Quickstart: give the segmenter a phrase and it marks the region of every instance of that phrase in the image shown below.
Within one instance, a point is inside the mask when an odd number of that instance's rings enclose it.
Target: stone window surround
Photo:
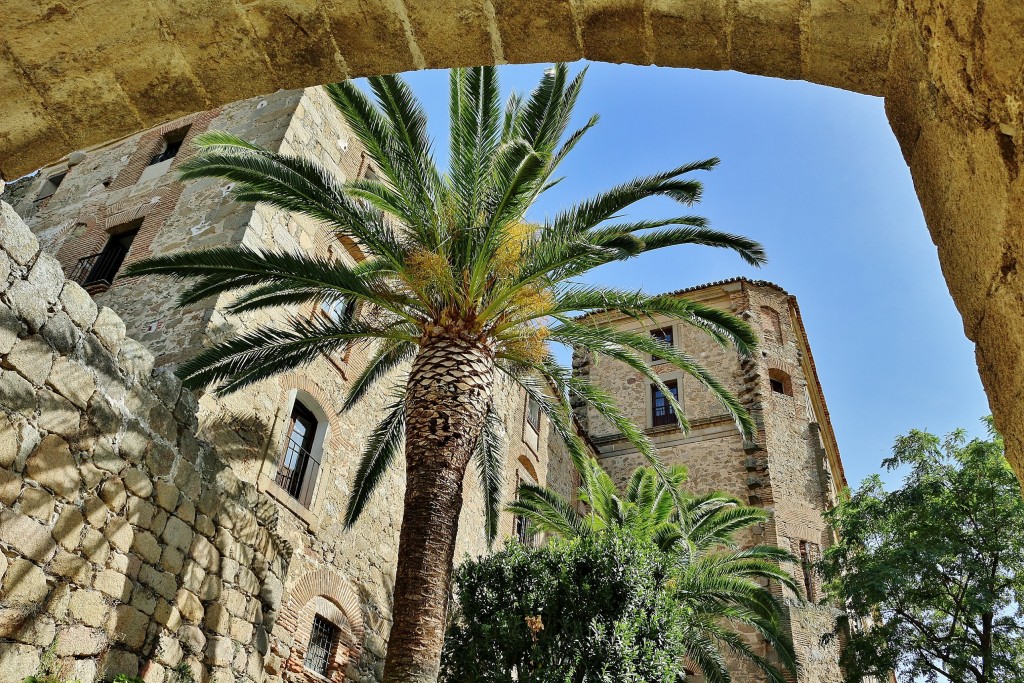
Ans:
[[[155,155],[158,154],[168,134],[188,128],[182,143],[181,149],[172,162],[169,171],[173,171],[188,157],[191,143],[196,136],[206,131],[213,120],[220,112],[220,108],[208,111],[197,112],[164,124],[145,132],[139,137],[134,151],[131,155],[128,162],[118,173],[109,186],[109,190],[116,190],[136,185]]]
[[[679,429],[678,423],[674,425],[660,425],[655,427],[653,423],[653,402],[652,398],[653,394],[654,383],[648,380],[644,383],[645,389],[644,401],[645,409],[645,427],[648,432],[655,431],[659,432]],[[658,373],[659,378],[664,382],[676,380],[678,392],[678,403],[685,412],[683,371],[677,370],[672,372]]]
[[[292,378],[286,385],[278,402],[279,409],[275,417],[268,446],[257,482],[258,490],[266,493],[306,525],[310,532],[316,534],[320,528],[320,514],[323,502],[320,494],[324,471],[328,468],[332,453],[338,452],[339,447],[338,438],[340,433],[336,421],[322,406],[331,404],[322,390],[306,378],[301,376]],[[304,506],[273,480],[288,436],[286,432],[295,400],[300,400],[302,404],[313,412],[318,421],[317,433],[314,439],[314,448],[321,448],[321,462],[309,509]]]
[[[671,328],[672,342],[671,346],[678,349],[679,329],[677,324],[673,322],[666,322],[666,324],[660,325],[655,323],[650,327],[645,327],[640,330],[626,330],[629,331],[640,331],[653,337],[653,333],[663,330],[667,328]],[[644,354],[647,361],[653,366],[662,365],[669,362],[663,359],[657,358],[650,354]]]

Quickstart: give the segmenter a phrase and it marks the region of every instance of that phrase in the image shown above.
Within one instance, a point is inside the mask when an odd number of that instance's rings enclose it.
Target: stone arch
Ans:
[[[991,0],[981,5],[914,0],[816,0],[812,2],[753,2],[749,0],[571,0],[478,2],[474,0],[397,0],[393,3],[307,3],[296,0],[251,5],[229,0],[198,16],[174,5],[117,0],[65,7],[58,13],[34,4],[0,0],[7,30],[0,53],[0,177],[13,178],[81,149],[224,103],[281,89],[404,70],[501,63],[589,60],[707,69],[725,69],[812,82],[885,97],[887,115],[906,159],[952,295],[963,318],[966,335],[977,344],[978,365],[1014,469],[1024,476],[1024,403],[1016,399],[1024,378],[1024,317],[1020,313],[1024,279],[1019,273],[1024,248],[1024,84],[1019,77],[1024,5],[1017,0]]]
[[[320,386],[304,373],[296,374],[292,373],[281,377],[281,394],[278,402],[278,406],[291,406],[291,392],[297,392],[299,396],[305,395],[316,405],[319,412],[318,418],[325,420],[327,429],[323,443],[324,451],[335,450],[341,447],[340,432],[336,413],[326,410],[325,406],[331,406],[335,402]]]

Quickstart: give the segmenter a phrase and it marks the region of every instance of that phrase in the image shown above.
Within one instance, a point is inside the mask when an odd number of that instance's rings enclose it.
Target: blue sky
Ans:
[[[768,266],[754,270],[731,253],[692,246],[670,249],[595,271],[592,281],[656,293],[739,275],[776,282],[798,298],[851,486],[877,470],[896,436],[916,427],[942,434],[961,425],[980,434],[978,418],[990,412],[975,365],[973,344],[964,337],[961,319],[948,293],[904,160],[885,118],[882,100],[816,85],[731,73],[592,63],[576,112],[581,123],[595,111],[602,119],[561,167],[566,179],[536,206],[535,219],[626,179],[712,156],[721,157],[721,166],[704,176],[704,201],[696,209],[718,228],[761,240],[770,256]],[[434,71],[405,74],[428,109],[441,163],[447,149],[447,73]],[[544,69],[543,65],[503,67],[501,73],[503,89],[531,90]],[[656,200],[638,206],[631,216],[667,216],[679,211],[671,202]]]

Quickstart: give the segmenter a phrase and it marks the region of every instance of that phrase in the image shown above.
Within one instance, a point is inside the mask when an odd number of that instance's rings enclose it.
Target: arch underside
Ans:
[[[1017,0],[960,1],[934,0],[469,0],[113,0],[79,3],[0,0],[0,177],[12,179],[74,151],[139,131],[177,117],[267,92],[373,74],[477,64],[592,60],[709,69],[730,69],[761,75],[804,80],[885,98],[888,117],[908,163],[951,293],[964,319],[965,334],[977,343],[979,370],[1018,474],[1024,471],[1024,283],[1017,269],[1024,264],[1024,178],[1024,4]]]

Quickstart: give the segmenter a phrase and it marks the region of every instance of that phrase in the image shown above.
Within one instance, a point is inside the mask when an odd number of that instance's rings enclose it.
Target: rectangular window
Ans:
[[[53,195],[62,183],[67,175],[67,171],[55,174],[47,178],[44,182],[36,199],[37,202],[47,198]]]
[[[336,626],[319,615],[315,615],[312,626],[310,639],[304,660],[304,667],[324,677],[328,676],[328,669],[338,638],[339,630]]]
[[[541,411],[539,403],[531,397],[527,397],[527,422],[532,427],[535,432],[539,433],[540,425],[540,417]]]
[[[784,383],[780,380],[776,379],[769,379],[771,390],[776,393],[785,394],[785,387]]]
[[[275,482],[306,507],[310,504],[320,463],[313,450],[318,423],[312,412],[298,401],[294,402],[285,450],[279,463]]]
[[[802,567],[806,599],[809,601],[814,601],[812,574],[813,566],[810,549],[811,544],[805,541],[800,541],[799,546],[801,567]]]
[[[652,338],[661,342],[670,347],[674,347],[674,335],[672,325],[649,332]],[[652,355],[652,360],[659,360],[659,356],[655,354]]]
[[[652,422],[653,426],[674,425],[678,423],[673,407],[661,390],[656,385],[651,385],[652,415]],[[678,387],[677,380],[669,380],[664,382],[672,396],[678,403]]]
[[[521,544],[527,547],[533,547],[535,543],[535,537],[530,528],[530,524],[526,518],[516,515],[514,519],[515,525],[515,531],[516,537]]]
[[[85,287],[89,286],[102,285],[111,286],[122,266],[141,227],[142,219],[121,227],[118,232],[111,234],[106,244],[101,252],[81,259],[76,266],[71,278]]]

